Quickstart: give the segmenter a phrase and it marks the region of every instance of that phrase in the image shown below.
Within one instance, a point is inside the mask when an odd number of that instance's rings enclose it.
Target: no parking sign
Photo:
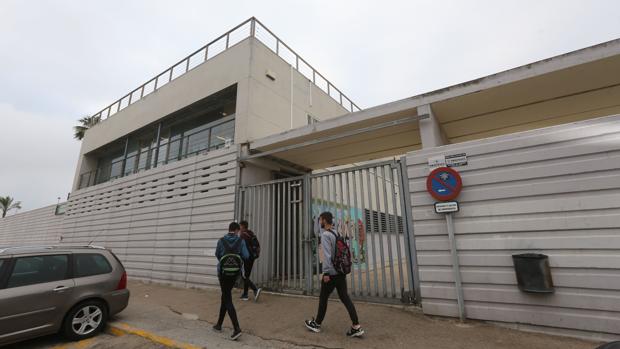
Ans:
[[[447,201],[454,200],[459,194],[462,188],[462,181],[458,172],[448,167],[442,167],[434,169],[428,176],[426,182],[427,190],[432,197],[440,201]]]
[[[458,202],[453,201],[459,194],[462,188],[462,181],[458,172],[448,167],[440,167],[435,169],[428,175],[426,183],[427,190],[432,197],[439,201],[435,203],[435,212],[439,214],[445,214],[453,269],[453,274],[455,285],[460,320],[462,321],[466,318],[462,286],[455,233],[453,213],[459,210]]]

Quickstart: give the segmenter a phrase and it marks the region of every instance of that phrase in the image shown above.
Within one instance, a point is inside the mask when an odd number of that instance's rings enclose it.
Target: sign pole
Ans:
[[[455,289],[457,297],[457,301],[459,313],[459,318],[462,323],[465,319],[465,313],[463,292],[461,280],[460,270],[457,247],[456,242],[454,231],[454,223],[452,213],[447,213],[445,214],[448,231],[448,235],[450,244],[452,264],[453,268],[453,273],[455,284]]]
[[[426,182],[427,190],[431,196],[440,202],[435,203],[434,207],[437,214],[445,214],[449,239],[455,287],[455,291],[457,299],[459,318],[462,323],[465,319],[465,308],[458,255],[453,217],[453,212],[458,212],[459,208],[458,202],[453,201],[459,194],[462,188],[462,180],[459,173],[454,169],[447,167],[439,167],[432,170],[428,176]]]

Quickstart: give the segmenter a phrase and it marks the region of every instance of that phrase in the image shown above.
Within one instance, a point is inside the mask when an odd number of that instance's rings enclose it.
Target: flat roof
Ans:
[[[612,114],[620,113],[620,56],[620,38],[603,43],[448,87],[377,106],[250,142],[250,149],[254,154],[267,152],[272,156],[309,168],[315,169],[398,155],[420,148],[421,144],[417,122],[417,107],[430,104],[448,143],[455,143],[544,127]],[[388,123],[405,118],[412,118],[409,124],[400,124],[390,127]],[[352,135],[354,130],[370,130]],[[303,147],[290,148],[303,143]],[[344,133],[346,137],[336,138]]]

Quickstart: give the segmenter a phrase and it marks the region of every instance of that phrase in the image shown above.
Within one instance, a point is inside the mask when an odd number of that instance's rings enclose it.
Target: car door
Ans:
[[[51,254],[20,256],[14,257],[6,271],[4,286],[0,291],[0,343],[57,331],[60,327],[64,314],[71,301],[71,297],[74,289],[74,282],[71,277],[70,262],[70,254]]]

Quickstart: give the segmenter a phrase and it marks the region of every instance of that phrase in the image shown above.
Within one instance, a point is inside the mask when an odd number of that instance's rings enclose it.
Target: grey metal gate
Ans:
[[[306,175],[299,177],[240,187],[240,217],[248,221],[261,240],[262,251],[252,278],[263,287],[277,291],[310,294],[318,294],[320,289],[321,267],[321,257],[319,241],[320,229],[317,218],[322,211],[330,211],[334,215],[336,229],[345,237],[352,251],[353,269],[348,279],[350,292],[354,298],[385,302],[413,303],[414,299],[414,252],[407,197],[408,191],[404,184],[402,163],[396,161],[389,161]]]
[[[265,288],[278,291],[304,291],[305,259],[303,255],[304,248],[303,244],[306,239],[304,232],[304,216],[307,212],[304,198],[304,177],[298,177],[241,187],[241,218],[247,220],[251,229],[257,233],[261,246],[261,256],[256,262],[252,276],[255,283]]]

